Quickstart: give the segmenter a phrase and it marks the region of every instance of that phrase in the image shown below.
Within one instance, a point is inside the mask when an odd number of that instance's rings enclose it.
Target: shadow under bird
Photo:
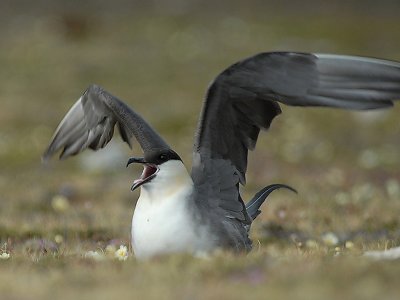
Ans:
[[[132,190],[142,187],[135,209],[132,222],[132,244],[136,257],[143,259],[170,253],[190,253],[194,255],[209,253],[216,249],[231,249],[237,252],[251,251],[252,243],[249,237],[250,226],[260,212],[259,208],[272,191],[279,188],[294,189],[281,183],[264,187],[245,205],[239,191],[239,185],[244,185],[248,151],[254,149],[261,129],[268,129],[273,119],[281,113],[279,102],[290,106],[320,106],[359,110],[368,110],[394,106],[392,101],[400,98],[400,62],[353,56],[284,52],[272,52],[259,54],[235,63],[218,75],[208,88],[195,137],[192,170],[188,173],[180,157],[142,117],[124,103],[99,86],[91,84],[69,111],[59,125],[43,158],[46,162],[55,152],[61,151],[60,159],[75,155],[87,148],[95,150],[105,147],[112,137],[116,125],[122,138],[131,147],[135,138],[143,150],[143,157],[129,158],[127,165],[132,163],[143,164],[144,170],[140,177],[133,182]]]

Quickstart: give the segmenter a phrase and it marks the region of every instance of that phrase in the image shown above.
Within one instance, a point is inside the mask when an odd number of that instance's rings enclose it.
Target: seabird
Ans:
[[[71,108],[57,128],[49,146],[43,155],[43,160],[47,161],[52,155],[61,150],[61,159],[77,154],[88,148],[95,150],[105,147],[112,137],[116,125],[122,138],[131,148],[135,138],[143,150],[143,157],[130,157],[126,166],[134,163],[143,165],[144,169],[140,177],[134,181],[131,190],[141,189],[132,220],[132,245],[136,257],[142,259],[173,253],[188,253],[199,255],[210,253],[217,249],[230,249],[236,252],[247,252],[253,247],[249,235],[251,224],[260,212],[259,208],[271,192],[279,188],[293,189],[287,185],[275,184],[263,188],[245,205],[238,187],[245,184],[248,150],[254,150],[261,129],[268,129],[273,119],[282,112],[279,103],[294,106],[319,106],[358,110],[369,110],[393,106],[393,101],[400,98],[400,62],[365,57],[288,52],[269,52],[256,55],[233,64],[217,76],[208,88],[195,137],[191,173],[187,171],[180,157],[144,119],[127,105],[98,85],[91,85]]]

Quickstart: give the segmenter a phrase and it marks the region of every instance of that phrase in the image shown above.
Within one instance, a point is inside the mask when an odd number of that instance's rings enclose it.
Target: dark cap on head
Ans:
[[[180,157],[176,152],[171,149],[153,149],[144,153],[144,157],[133,157],[128,160],[127,165],[128,166],[132,163],[151,164],[156,165],[160,165],[170,160],[176,160],[183,161]]]
[[[180,156],[174,151],[171,149],[167,149],[163,148],[165,149],[153,149],[144,153],[144,158],[145,162],[146,162],[158,165],[170,160],[181,160]]]

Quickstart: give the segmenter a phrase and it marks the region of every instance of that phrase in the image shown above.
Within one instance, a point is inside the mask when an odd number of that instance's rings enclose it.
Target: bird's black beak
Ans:
[[[142,157],[133,157],[128,160],[126,167],[127,165],[127,168],[130,164],[135,163],[139,163],[144,165],[144,169],[143,172],[140,177],[134,181],[132,186],[131,189],[133,191],[140,186],[145,183],[150,181],[155,177],[159,170],[159,167],[156,165],[148,162]]]
[[[127,168],[130,164],[135,163],[145,164],[146,162],[144,158],[142,157],[132,157],[130,158],[129,159],[127,163],[126,166]]]

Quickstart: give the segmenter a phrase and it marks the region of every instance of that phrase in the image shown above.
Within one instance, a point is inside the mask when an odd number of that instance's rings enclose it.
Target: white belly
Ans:
[[[148,194],[142,190],[142,192],[135,209],[132,222],[132,243],[133,249],[137,258],[144,258],[171,253],[187,252],[192,253],[196,251],[196,247],[197,235],[192,222],[192,214],[187,211],[188,206],[188,202],[184,191],[171,195],[171,197],[162,199],[150,199]]]
[[[193,189],[193,183],[182,162],[175,160],[171,160],[160,165],[160,170],[155,178],[149,182],[141,185],[141,194],[136,205],[132,222],[132,245],[136,257],[140,259],[150,258],[149,257],[171,253],[190,253],[196,255],[202,255],[214,248],[214,240],[211,236],[207,225],[201,224],[196,220],[194,220],[195,209],[192,202],[191,196]]]

